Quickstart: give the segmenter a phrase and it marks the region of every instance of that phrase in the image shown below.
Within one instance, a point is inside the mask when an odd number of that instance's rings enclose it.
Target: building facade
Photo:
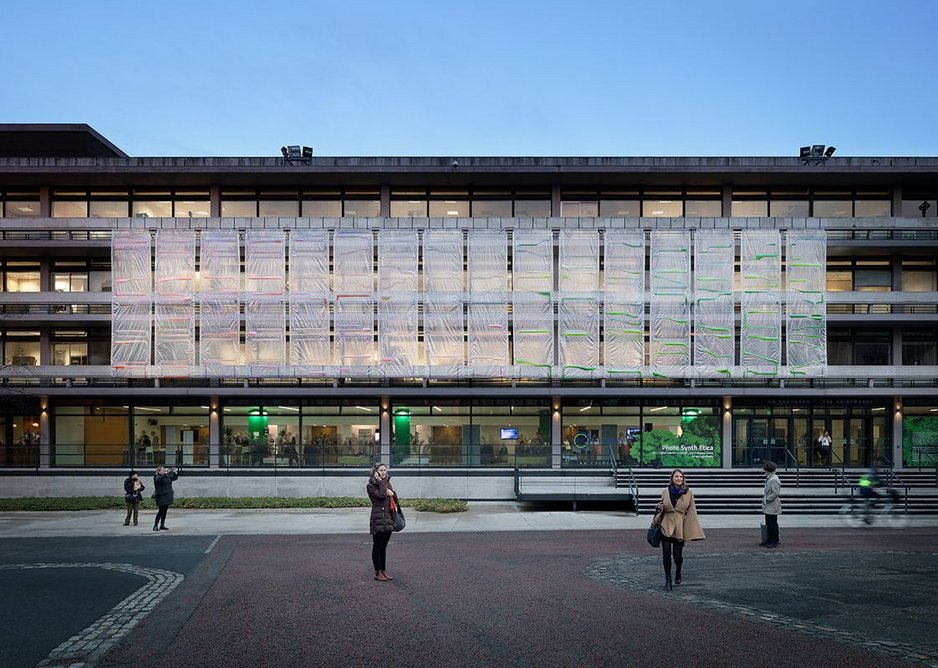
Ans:
[[[45,479],[132,467],[178,464],[209,480],[289,477],[330,495],[378,459],[427,482],[426,494],[494,498],[511,493],[504,483],[516,468],[574,473],[610,467],[751,468],[768,459],[799,467],[863,467],[879,460],[897,468],[934,467],[938,458],[938,266],[938,158],[129,158],[86,126],[1,126],[0,133],[0,383],[0,468],[9,475],[39,471]],[[817,447],[824,429],[832,436],[830,453]]]

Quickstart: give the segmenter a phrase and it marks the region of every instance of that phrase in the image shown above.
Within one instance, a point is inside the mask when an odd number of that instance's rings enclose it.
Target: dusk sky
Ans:
[[[932,0],[797,0],[512,2],[508,0],[283,2],[161,0],[156,2],[50,0],[42,3],[7,2],[2,11],[0,123],[87,123],[132,156],[277,156],[282,144],[310,144],[318,156],[683,156],[796,155],[801,144],[835,144],[838,156],[938,156],[938,4]]]

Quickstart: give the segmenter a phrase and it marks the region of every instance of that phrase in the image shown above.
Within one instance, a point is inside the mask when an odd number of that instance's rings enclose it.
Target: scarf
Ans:
[[[669,483],[668,490],[672,506],[676,506],[682,495],[686,493],[688,489],[686,486],[679,488],[674,487],[673,484]]]
[[[397,506],[393,493],[389,495],[389,508],[391,513],[395,513],[397,510]]]

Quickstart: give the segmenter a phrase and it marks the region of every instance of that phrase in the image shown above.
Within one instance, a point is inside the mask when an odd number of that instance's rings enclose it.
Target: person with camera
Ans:
[[[142,492],[145,488],[136,471],[131,470],[124,482],[125,500],[127,508],[125,520],[123,525],[128,526],[132,517],[134,526],[138,526],[138,513],[140,504],[142,500]]]
[[[672,472],[669,485],[662,490],[661,498],[656,507],[657,518],[661,531],[661,541],[664,569],[666,578],[665,591],[672,591],[672,579],[671,572],[672,556],[676,568],[674,584],[680,584],[682,580],[683,550],[686,541],[704,540],[705,536],[699,522],[693,493],[687,484],[683,473],[679,468]]]
[[[386,572],[386,549],[393,531],[393,519],[392,515],[397,503],[397,495],[390,483],[390,476],[386,464],[378,463],[372,467],[370,477],[366,489],[372,504],[370,519],[370,532],[373,538],[372,560],[375,573],[375,580],[382,581],[389,581],[395,579]]]
[[[170,469],[165,466],[160,466],[154,476],[154,491],[153,496],[158,509],[154,522],[153,531],[168,530],[165,524],[166,517],[169,506],[174,502],[174,495],[172,483],[178,478],[178,470],[174,467]]]

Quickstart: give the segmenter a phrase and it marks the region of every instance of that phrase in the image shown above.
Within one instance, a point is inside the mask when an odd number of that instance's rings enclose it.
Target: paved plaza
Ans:
[[[11,513],[0,515],[0,591],[0,665],[168,666],[440,666],[758,666],[938,666],[938,642],[933,631],[938,587],[938,521],[921,518],[904,530],[846,528],[834,518],[782,516],[782,546],[772,551],[757,547],[759,515],[701,517],[709,540],[686,546],[684,582],[672,592],[663,592],[660,553],[644,544],[646,518],[610,511],[530,511],[511,504],[473,504],[469,512],[451,516],[412,512],[408,528],[390,540],[388,571],[397,579],[386,584],[372,580],[366,510],[242,511],[170,511],[169,532],[152,532],[149,526],[122,527],[117,512],[55,513]]]

